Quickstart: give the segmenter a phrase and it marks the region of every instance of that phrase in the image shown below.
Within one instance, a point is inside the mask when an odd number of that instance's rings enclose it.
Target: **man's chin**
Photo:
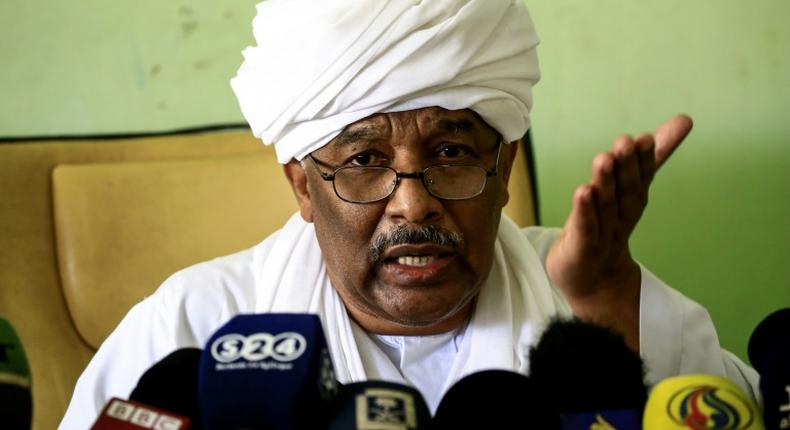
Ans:
[[[453,330],[464,324],[468,319],[470,315],[470,300],[466,300],[462,303],[452,307],[430,308],[422,308],[418,310],[411,310],[407,312],[400,310],[391,310],[383,315],[379,314],[380,320],[386,320],[387,324],[390,328],[389,333],[379,333],[379,334],[402,335],[429,335],[442,333]]]
[[[422,285],[393,283],[384,277],[372,277],[363,293],[356,296],[356,312],[352,312],[356,318],[364,320],[363,327],[377,334],[396,335],[423,335],[436,334],[452,330],[462,325],[468,320],[474,299],[479,290],[476,288],[470,289],[468,281],[470,277],[467,272],[452,279],[444,279],[435,284]]]

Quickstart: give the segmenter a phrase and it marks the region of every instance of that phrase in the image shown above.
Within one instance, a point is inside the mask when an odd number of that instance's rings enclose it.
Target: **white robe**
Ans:
[[[84,429],[90,427],[105,404],[113,396],[127,398],[144,372],[159,360],[178,348],[202,347],[216,330],[236,314],[274,312],[311,312],[321,317],[338,380],[343,383],[372,379],[383,379],[407,383],[401,371],[371,337],[350,319],[341,300],[330,284],[312,224],[306,223],[296,213],[282,229],[251,249],[196,265],[175,273],[152,295],[133,307],[115,330],[104,342],[78,381],[61,429]],[[521,230],[503,214],[496,243],[493,267],[477,300],[475,311],[453,353],[455,357],[442,374],[439,388],[427,400],[434,408],[443,393],[456,381],[479,370],[495,368],[527,373],[529,347],[537,340],[549,318],[556,315],[571,316],[571,310],[559,291],[550,285],[543,263],[558,230],[534,227]],[[720,348],[712,321],[704,308],[667,286],[643,267],[640,306],[640,351],[648,370],[647,379],[650,384],[673,375],[695,373],[713,374],[730,378],[756,399],[758,374],[732,354]]]

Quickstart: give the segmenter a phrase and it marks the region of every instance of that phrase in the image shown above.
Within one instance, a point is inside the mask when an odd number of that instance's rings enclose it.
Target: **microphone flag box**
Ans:
[[[327,420],[330,402],[339,390],[320,319],[314,314],[238,314],[213,334],[203,350],[200,362],[198,384],[199,400],[206,428],[245,428],[249,427],[278,429],[297,428],[319,428]]]
[[[91,430],[137,430],[142,429],[165,430],[185,430],[190,428],[191,422],[189,418],[178,415],[135,401],[112,398],[104,408],[94,424]]]
[[[430,411],[421,394],[415,388],[392,382],[376,380],[344,384],[336,398],[328,430],[422,430],[430,427],[431,419]]]

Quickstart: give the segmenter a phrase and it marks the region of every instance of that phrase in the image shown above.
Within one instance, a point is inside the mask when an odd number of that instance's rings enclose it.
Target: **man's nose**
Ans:
[[[417,224],[425,223],[431,221],[435,221],[440,218],[443,211],[443,205],[441,200],[430,194],[424,186],[422,178],[400,178],[398,186],[389,198],[386,208],[386,212],[387,216],[404,221]]]

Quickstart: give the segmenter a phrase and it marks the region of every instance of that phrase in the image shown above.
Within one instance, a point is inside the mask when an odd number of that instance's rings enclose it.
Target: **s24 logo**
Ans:
[[[271,358],[280,362],[290,362],[300,357],[306,349],[307,345],[306,339],[301,334],[294,332],[285,332],[275,335],[268,333],[257,333],[246,336],[233,333],[222,336],[215,340],[211,346],[211,353],[214,359],[221,363],[230,363],[242,359],[249,362],[256,362]]]

